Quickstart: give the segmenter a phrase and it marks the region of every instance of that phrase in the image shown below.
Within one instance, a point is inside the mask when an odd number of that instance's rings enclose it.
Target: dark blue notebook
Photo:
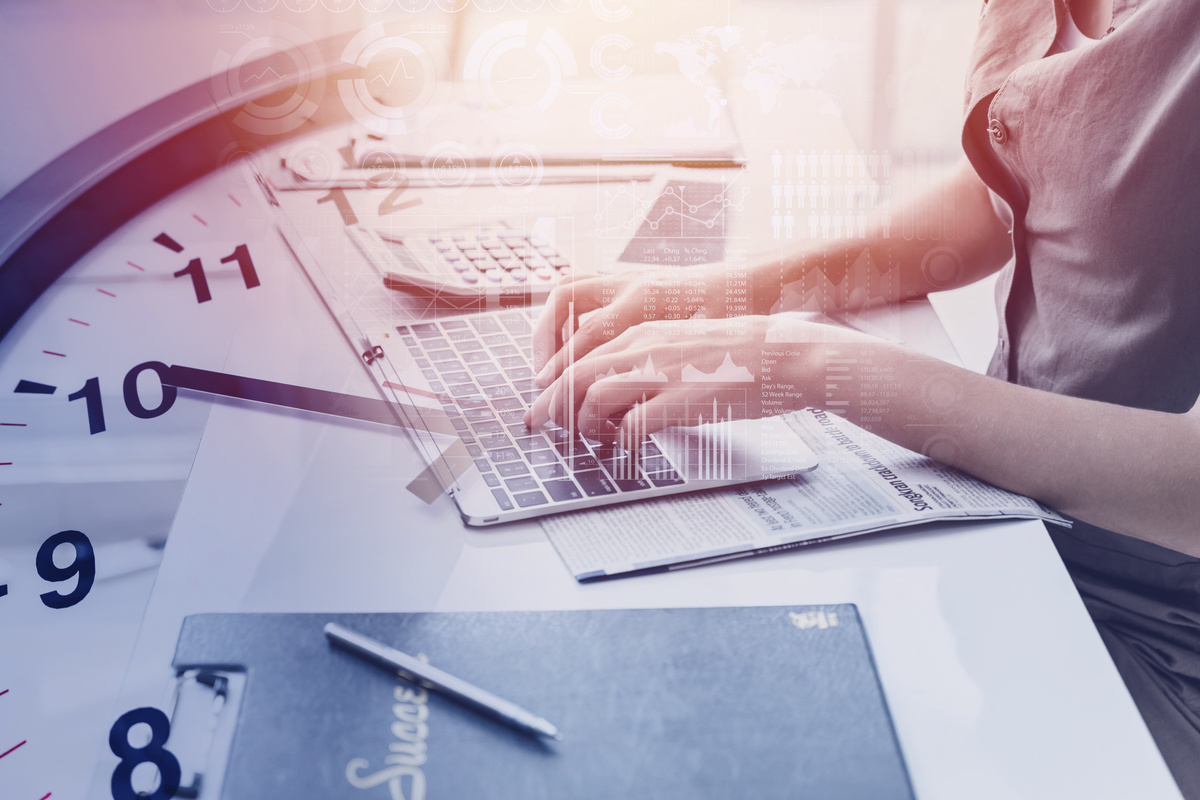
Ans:
[[[219,795],[210,784],[203,794],[233,800],[292,798],[411,800],[582,800],[780,798],[897,800],[914,796],[857,609],[852,605],[535,612],[301,615],[285,614],[200,615],[185,619],[173,664],[179,672],[199,669],[211,685],[210,673],[246,673]],[[545,717],[561,729],[563,741],[543,741],[329,645],[322,629],[329,620],[373,637]]]

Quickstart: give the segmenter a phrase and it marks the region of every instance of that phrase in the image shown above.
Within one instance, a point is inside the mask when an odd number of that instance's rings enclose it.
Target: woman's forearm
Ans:
[[[989,378],[891,344],[866,342],[847,345],[814,345],[810,356],[794,366],[798,378],[804,373],[809,397],[848,401],[846,417],[903,446],[939,459],[996,485],[1034,498],[1078,519],[1200,557],[1200,410],[1177,414],[1148,411],[1058,395]],[[838,366],[854,362],[855,373],[830,391],[825,368],[830,349],[835,349]],[[860,403],[863,382],[886,383],[886,405]],[[861,369],[869,361],[869,373]]]
[[[986,188],[964,158],[945,179],[925,194],[896,209],[886,233],[881,224],[870,230],[866,238],[808,241],[757,262],[752,266],[756,313],[767,314],[779,310],[810,310],[831,311],[882,302],[896,302],[971,283],[1001,268],[1011,253],[1009,234],[993,211]],[[819,298],[819,307],[792,307],[805,297]],[[870,252],[870,259],[862,258],[864,252]]]

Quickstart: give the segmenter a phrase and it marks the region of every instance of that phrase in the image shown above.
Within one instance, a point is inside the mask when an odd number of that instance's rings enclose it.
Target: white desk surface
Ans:
[[[466,529],[447,496],[427,506],[403,488],[422,468],[401,431],[230,402],[216,402],[176,517],[115,714],[143,705],[165,708],[174,679],[170,664],[182,617],[203,612],[341,612],[502,610],[829,603],[854,602],[860,607],[917,796],[925,800],[973,798],[1178,798],[1177,790],[1040,522],[1017,521],[930,526],[680,572],[583,585],[572,580],[536,522],[486,530]],[[225,368],[230,372],[342,391],[370,392],[368,381],[328,319],[298,312],[308,284],[277,294],[271,323],[241,332],[256,346],[235,348]],[[115,758],[105,752],[92,781],[91,796],[104,799]]]

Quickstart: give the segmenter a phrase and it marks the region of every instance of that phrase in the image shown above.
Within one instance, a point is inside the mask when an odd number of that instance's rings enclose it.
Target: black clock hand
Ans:
[[[176,365],[166,367],[162,381],[164,385],[232,398],[398,427],[423,430],[457,436],[457,432],[448,418],[441,418],[435,409],[419,409],[408,404],[363,397]]]

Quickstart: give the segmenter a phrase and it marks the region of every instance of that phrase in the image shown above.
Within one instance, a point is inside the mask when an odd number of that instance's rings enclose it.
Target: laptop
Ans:
[[[567,257],[540,220],[415,227],[407,232],[390,225],[386,238],[364,230],[349,234],[339,253],[313,253],[291,219],[284,219],[279,230],[386,398],[403,406],[413,442],[451,495],[466,525],[487,526],[558,513],[794,475],[817,468],[817,456],[781,417],[747,421],[739,408],[759,386],[719,376],[721,401],[703,409],[684,409],[704,423],[689,428],[669,427],[647,435],[636,454],[583,437],[572,424],[529,431],[522,418],[541,390],[533,380],[532,333],[544,294],[531,290],[550,261],[556,274],[569,274],[571,265]],[[418,272],[423,258],[431,275],[467,268],[478,274],[479,301],[491,311],[453,316],[427,316],[403,325],[381,320],[377,309],[387,308],[397,274]],[[627,377],[653,385],[666,378],[649,364]],[[647,430],[654,429],[639,403],[632,418]],[[453,299],[457,293],[435,288],[431,293],[434,306],[440,294]],[[511,273],[524,270],[530,274],[514,280]]]

